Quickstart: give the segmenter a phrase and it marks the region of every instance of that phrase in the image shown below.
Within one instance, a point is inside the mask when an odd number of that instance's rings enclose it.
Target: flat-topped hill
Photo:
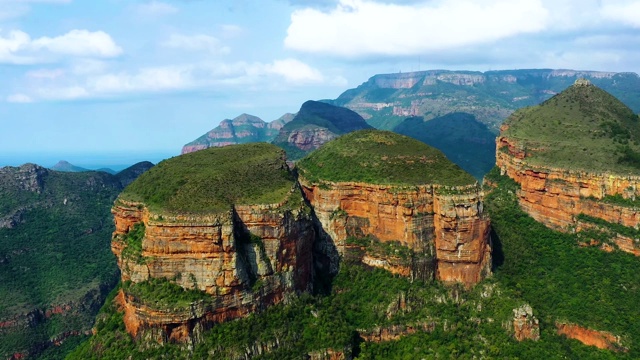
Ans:
[[[362,130],[344,135],[326,144],[297,163],[301,176],[311,181],[354,182],[365,182],[375,184],[414,185],[429,184],[454,185],[463,185],[472,184],[476,181],[472,176],[447,159],[442,152],[419,141],[406,136],[387,131],[369,130]]]
[[[527,162],[538,166],[624,174],[640,172],[640,119],[633,111],[613,96],[585,80],[578,80],[574,85],[540,105],[519,110],[506,120],[502,129],[501,137],[507,138],[516,143],[519,151],[523,152]]]
[[[184,213],[212,213],[229,210],[234,205],[270,204],[280,202],[284,200],[294,184],[294,179],[286,165],[284,151],[276,146],[265,143],[252,143],[216,148],[211,148],[164,160],[128,186],[121,195],[122,199],[142,202],[154,210]]]

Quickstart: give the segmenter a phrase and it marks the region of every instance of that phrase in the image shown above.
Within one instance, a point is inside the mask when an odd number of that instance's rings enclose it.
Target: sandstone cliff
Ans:
[[[522,135],[522,129],[530,119],[525,111],[524,115],[516,114],[501,127],[501,135],[497,138],[496,163],[502,174],[508,176],[520,185],[517,195],[520,206],[536,220],[553,229],[572,232],[590,229],[610,233],[609,240],[622,250],[635,254],[640,254],[640,242],[634,231],[640,224],[640,213],[634,201],[640,194],[640,171],[624,165],[615,151],[607,151],[608,141],[615,141],[605,136],[600,138],[590,139],[591,143],[602,144],[600,149],[589,150],[580,139],[580,133],[565,136],[569,138],[575,138],[580,150],[563,153],[565,147],[571,149],[568,141],[551,141],[545,133],[533,143],[531,139]],[[550,160],[545,165],[541,161],[541,154],[553,154],[555,162]],[[553,126],[547,126],[553,128],[535,131],[561,134],[560,129],[554,130]],[[589,88],[594,87],[586,82],[574,86]],[[593,103],[607,103],[603,100],[593,100],[597,94],[591,96]],[[557,166],[565,163],[573,163],[573,168]],[[591,155],[585,157],[577,151],[584,152],[590,151]],[[633,137],[635,129],[627,130],[629,135]],[[615,121],[615,117],[611,116],[605,121]],[[548,119],[547,124],[554,125],[553,119]],[[556,147],[564,149],[552,153]],[[628,228],[620,230],[619,225]],[[597,113],[591,108],[589,113]],[[625,124],[621,123],[620,127],[624,129]],[[515,132],[512,126],[518,126]],[[553,103],[542,106],[550,107]],[[590,122],[597,124],[597,119]],[[561,93],[558,102],[562,101]],[[593,244],[601,244],[598,240]]]
[[[151,207],[143,201],[130,201],[124,193],[113,207],[116,229],[113,236],[112,249],[118,260],[124,286],[119,297],[125,316],[127,331],[136,338],[160,342],[196,342],[202,331],[214,324],[242,317],[284,300],[293,293],[310,290],[313,273],[312,247],[315,234],[309,210],[302,200],[300,191],[288,173],[281,150],[266,144],[250,144],[229,149],[237,152],[239,165],[223,169],[243,172],[243,165],[268,179],[269,172],[285,179],[284,185],[289,187],[276,203],[244,201],[230,202],[227,210],[180,214],[161,207]],[[189,167],[195,162],[202,161],[193,171],[207,171],[204,163],[223,168],[230,152],[224,151],[200,152],[159,165],[159,172],[172,171],[172,163]],[[174,288],[175,298],[168,303],[156,297],[159,288]],[[257,163],[243,163],[248,157],[255,156],[261,159],[265,156],[276,155],[257,169]],[[280,188],[270,189],[280,194]],[[150,181],[143,176],[141,182]]]
[[[483,195],[473,178],[449,162],[440,152],[412,139],[388,132],[363,130],[346,135],[326,145],[299,163],[299,181],[306,198],[313,208],[320,225],[321,247],[328,250],[334,248],[342,255],[355,251],[355,256],[368,265],[387,269],[392,272],[413,278],[426,280],[435,278],[447,283],[461,283],[468,287],[478,282],[490,273],[489,221],[482,207]],[[436,177],[445,167],[451,171],[442,180]],[[461,185],[442,185],[456,181],[457,175]],[[424,175],[430,173],[434,177],[431,181]],[[361,242],[362,238],[369,238],[371,242]],[[360,177],[371,181],[355,181]],[[341,168],[345,173],[338,173]]]

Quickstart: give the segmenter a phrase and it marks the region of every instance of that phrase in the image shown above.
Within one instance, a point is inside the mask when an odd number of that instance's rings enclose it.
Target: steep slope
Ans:
[[[117,279],[117,271],[108,241],[109,235],[113,230],[110,207],[122,187],[120,181],[115,176],[101,172],[84,172],[78,173],[51,171],[34,164],[26,164],[19,167],[0,167],[0,299],[0,357],[4,359],[37,354],[52,345],[59,345],[72,336],[85,335],[90,331],[94,317],[109,291],[113,288]]]
[[[284,152],[274,145],[256,143],[207,149],[163,161],[128,186],[115,203],[112,210],[117,228],[113,235],[112,246],[122,273],[123,287],[118,296],[128,333],[144,343],[159,342],[197,343],[203,330],[214,324],[242,317],[283,301],[293,293],[311,289],[312,269],[311,249],[314,235],[309,209],[302,200],[302,195],[285,162]]]
[[[247,114],[243,114],[233,119],[225,119],[215,128],[193,141],[184,146],[181,153],[183,154],[204,149],[211,147],[217,147],[235,144],[240,144],[254,142],[269,142],[273,140],[283,126],[293,119],[294,114],[286,114],[278,119],[268,123],[257,117]]]
[[[486,126],[475,119],[472,115],[465,113],[452,113],[426,121],[421,117],[408,118],[394,127],[393,131],[419,140],[442,151],[451,161],[455,163],[478,179],[482,178],[489,170],[495,166],[495,136]]]
[[[54,165],[49,169],[62,172],[82,172],[89,171],[91,170],[80,167],[74,165],[64,160],[60,160],[59,162]]]
[[[117,173],[116,177],[119,181],[123,189],[140,176],[154,166],[154,164],[148,161],[144,161],[135,164]]]
[[[278,135],[273,141],[273,143],[285,149],[290,160],[299,159],[309,152],[316,149],[325,143],[343,134],[362,129],[373,128],[365,122],[358,114],[348,109],[316,101],[307,101],[301,106],[300,110],[292,121],[286,124],[280,131]]]
[[[395,130],[397,126],[402,126],[404,135],[409,135],[411,130],[401,124],[407,117],[421,117],[427,122],[433,119],[439,119],[453,113],[464,113],[482,123],[493,133],[497,135],[501,122],[520,107],[537,105],[570,86],[579,78],[585,78],[619,98],[636,113],[640,112],[640,78],[636,73],[625,73],[541,69],[511,70],[480,72],[435,70],[404,73],[375,75],[366,82],[354,89],[347,90],[331,103],[335,105],[343,106],[357,112],[371,125],[379,129]],[[469,164],[495,164],[495,157],[492,144],[476,145],[481,151],[465,153],[465,158],[452,157],[448,151],[448,143],[427,142],[447,154],[451,160],[476,176],[480,169],[476,170],[469,167]],[[465,133],[469,131],[463,123],[456,123],[452,134]],[[483,137],[482,132],[478,132],[478,137]],[[486,172],[488,167],[480,168]]]
[[[323,239],[319,246],[326,248],[333,246],[344,256],[349,248],[363,249],[362,261],[407,276],[428,280],[434,277],[445,282],[460,282],[467,286],[475,284],[490,273],[489,221],[482,211],[482,193],[473,177],[448,160],[441,152],[421,142],[395,133],[372,130],[362,130],[345,135],[328,143],[299,162],[299,181],[322,226]]]
[[[640,192],[640,118],[614,97],[585,80],[578,80],[575,85],[538,106],[521,110],[513,114],[503,125],[497,141],[497,165],[501,171],[521,185],[518,195],[520,206],[535,219],[554,229],[582,232],[587,243],[617,246],[626,251],[640,255],[640,247],[635,239],[640,219],[637,214],[636,198]]]

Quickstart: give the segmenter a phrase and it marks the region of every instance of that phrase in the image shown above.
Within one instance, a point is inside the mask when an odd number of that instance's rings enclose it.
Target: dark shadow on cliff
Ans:
[[[501,240],[498,235],[492,227],[490,234],[492,249],[492,271],[500,267],[504,264],[504,254]]]
[[[486,125],[476,120],[474,116],[467,113],[458,112],[449,114],[426,121],[421,117],[414,117],[408,118],[394,128],[393,131],[416,139],[440,150],[452,161],[479,180],[495,165],[495,136]]]

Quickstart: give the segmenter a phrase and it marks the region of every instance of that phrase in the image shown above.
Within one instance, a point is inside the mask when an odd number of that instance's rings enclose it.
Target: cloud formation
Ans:
[[[21,64],[37,63],[50,60],[47,55],[74,56],[83,57],[111,58],[118,56],[123,52],[122,48],[117,45],[110,35],[102,31],[74,30],[70,31],[66,34],[54,37],[42,37],[33,39],[25,32],[18,30],[13,30],[4,35],[0,32],[0,63]]]
[[[214,54],[227,54],[230,52],[230,48],[224,45],[216,38],[212,36],[202,34],[192,35],[190,36],[178,34],[172,34],[167,41],[165,41],[162,45],[166,47],[190,51],[205,51]]]
[[[285,41],[285,46],[292,49],[314,53],[322,53],[344,57],[377,56],[381,55],[398,56],[464,47],[471,44],[487,43],[520,34],[535,33],[546,28],[549,17],[549,13],[539,0],[509,0],[483,1],[457,0],[432,2],[410,5],[403,5],[365,0],[340,0],[339,4],[329,12],[325,12],[311,8],[300,9],[293,12]]]

